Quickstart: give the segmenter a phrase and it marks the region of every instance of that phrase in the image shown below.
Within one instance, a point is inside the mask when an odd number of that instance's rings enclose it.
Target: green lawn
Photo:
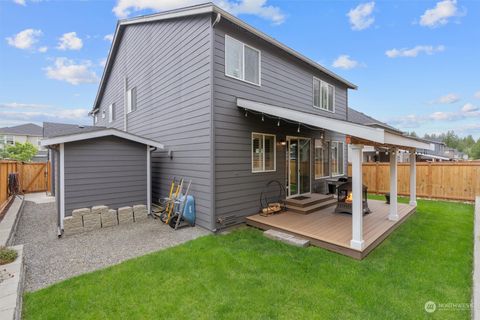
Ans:
[[[470,310],[440,310],[428,315],[424,309],[425,302],[448,303],[469,303],[472,297],[473,206],[465,204],[420,200],[417,213],[412,216],[362,262],[314,247],[303,249],[290,246],[264,238],[260,231],[245,227],[226,235],[207,236],[176,247],[131,260],[116,266],[68,280],[39,291],[25,294],[24,307],[24,319],[155,319],[160,318],[183,319],[415,319],[427,318],[446,319],[470,319]]]

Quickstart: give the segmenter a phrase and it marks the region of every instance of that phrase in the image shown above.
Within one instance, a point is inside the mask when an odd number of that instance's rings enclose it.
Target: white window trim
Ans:
[[[106,117],[106,111],[104,110],[102,110],[102,119],[105,119]]]
[[[108,122],[111,123],[112,123],[114,119],[113,115],[113,111],[114,107],[113,109],[114,104],[113,103],[109,105],[108,110]]]
[[[342,150],[343,156],[342,169],[343,173],[339,174],[334,174],[330,164],[331,176],[333,177],[337,177],[344,176],[345,174],[345,165],[344,167],[345,159],[345,142],[336,140],[332,140],[330,143],[330,157],[329,162],[331,159],[332,145],[335,143],[339,144],[340,142],[342,145]],[[338,147],[337,145],[337,149],[338,151]],[[338,159],[337,160],[338,162]]]
[[[336,109],[335,104],[336,90],[335,86],[314,76],[313,75],[312,84],[312,104],[314,108],[324,111],[332,113],[335,113]],[[333,105],[332,103],[333,108],[334,109],[330,110],[321,107],[322,103],[322,96],[321,91],[322,83],[332,86],[333,90]],[[315,81],[319,81],[320,83],[320,106],[316,106],[315,103],[315,89],[314,91],[315,85]]]
[[[241,41],[228,35],[225,35],[225,43],[224,47],[225,51],[224,62],[224,70],[225,76],[244,82],[257,86],[261,87],[261,73],[262,75],[261,69],[262,71],[261,62],[261,51],[258,49],[249,45],[248,45]],[[227,50],[226,39],[229,38],[233,40],[242,44],[242,57],[243,61],[242,66],[242,72],[243,78],[237,77],[227,74]],[[253,50],[258,52],[259,54],[258,58],[259,72],[259,82],[258,84],[247,80],[245,80],[245,46],[246,46]]]
[[[129,114],[133,112],[137,109],[137,92],[136,87],[131,87],[133,88],[128,89],[126,93],[127,107],[127,114]],[[132,97],[133,90],[135,90],[135,101],[132,100],[133,95]],[[136,103],[133,103],[134,102]]]
[[[257,132],[252,132],[251,137],[250,144],[251,142],[251,167],[252,173],[261,173],[272,172],[276,172],[276,135],[274,134],[261,133]],[[274,151],[273,149],[274,155],[274,169],[272,170],[265,170],[265,150],[263,152],[263,170],[254,171],[254,165],[253,167],[254,160],[253,158],[254,154],[253,137],[255,135],[261,135],[263,140],[263,149],[265,149],[265,137],[269,136],[274,138]]]
[[[94,120],[93,118],[94,124],[96,124],[98,123],[98,115],[96,112],[94,115]]]
[[[328,141],[324,141],[322,145],[322,148],[327,150],[327,156],[328,166],[329,171],[331,171],[330,164],[330,157],[329,159],[330,153],[330,144]],[[314,139],[314,170],[316,173],[315,163],[316,151],[317,147],[316,144],[316,140],[321,140],[319,139]],[[329,174],[322,176],[317,176],[315,172],[315,180],[323,179],[331,177],[330,176],[330,172],[327,173]]]

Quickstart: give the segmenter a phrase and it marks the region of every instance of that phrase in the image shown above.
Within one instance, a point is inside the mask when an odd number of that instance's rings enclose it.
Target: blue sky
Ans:
[[[454,130],[461,135],[471,134],[478,139],[480,134],[480,1],[443,0],[429,1],[280,1],[255,0],[224,0],[217,3],[254,26],[358,85],[358,91],[350,91],[349,106],[408,131],[435,133]],[[0,127],[28,122],[54,121],[76,123],[91,123],[86,113],[91,109],[110,44],[108,37],[114,31],[117,19],[198,3],[198,0],[140,0],[94,1],[0,0]]]

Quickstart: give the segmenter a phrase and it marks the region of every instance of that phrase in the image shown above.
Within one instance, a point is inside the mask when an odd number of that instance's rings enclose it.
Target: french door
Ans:
[[[297,137],[287,137],[287,196],[292,197],[304,194],[310,193],[311,177],[311,156],[310,139]]]

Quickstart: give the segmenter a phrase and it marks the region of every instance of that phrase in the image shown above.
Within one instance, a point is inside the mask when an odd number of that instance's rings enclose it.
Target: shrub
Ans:
[[[7,248],[3,246],[0,246],[0,265],[7,264],[13,262],[17,257],[17,253],[15,250]]]

